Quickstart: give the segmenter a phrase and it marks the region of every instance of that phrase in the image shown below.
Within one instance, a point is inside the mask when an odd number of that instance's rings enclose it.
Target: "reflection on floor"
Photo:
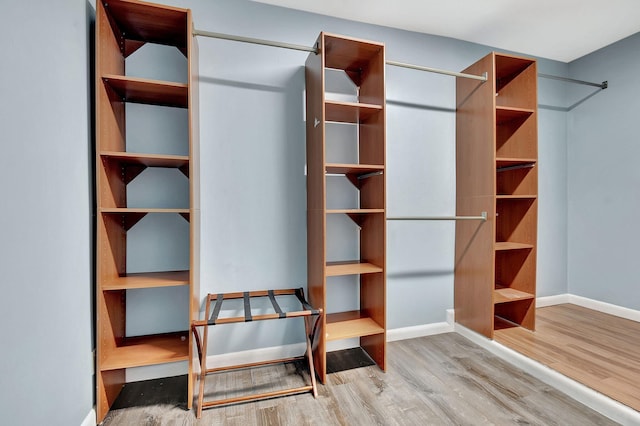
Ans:
[[[640,412],[640,323],[610,315],[571,304],[563,304],[536,309],[536,332],[515,327],[496,331],[494,337],[496,341],[575,380]]]

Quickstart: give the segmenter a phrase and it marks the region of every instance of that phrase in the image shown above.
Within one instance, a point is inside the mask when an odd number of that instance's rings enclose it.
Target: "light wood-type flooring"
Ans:
[[[640,323],[570,304],[563,304],[536,309],[536,332],[531,332],[521,328],[510,328],[497,331],[493,337],[496,341],[571,378],[640,412]]]
[[[185,411],[182,396],[174,395],[174,400],[158,401],[152,405],[115,409],[108,414],[105,425],[309,425],[606,425],[615,423],[511,365],[456,333],[443,334],[388,343],[388,368],[386,374],[375,366],[365,367],[329,374],[327,385],[319,385],[319,397],[315,400],[310,393],[205,410],[201,420],[196,420],[194,411]],[[306,372],[294,363],[226,373],[217,380],[207,379],[207,397],[229,396],[236,387],[271,389],[275,383],[285,387],[307,379]]]

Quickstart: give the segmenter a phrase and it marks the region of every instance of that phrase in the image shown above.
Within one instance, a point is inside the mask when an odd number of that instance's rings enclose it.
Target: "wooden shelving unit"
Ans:
[[[311,53],[306,62],[307,172],[307,198],[308,296],[311,304],[327,313],[321,320],[321,331],[314,355],[317,374],[322,382],[326,381],[326,354],[328,341],[359,338],[360,345],[382,369],[386,370],[386,282],[385,273],[386,257],[385,250],[386,228],[385,197],[385,57],[383,44],[324,33],[317,39],[320,54]],[[347,215],[359,228],[359,259],[327,262],[327,215]],[[326,124],[331,122],[347,123],[358,127],[357,161],[352,164],[326,162]],[[328,302],[327,293],[332,291],[327,284],[327,277],[357,275],[359,283],[360,307],[357,311],[334,312]],[[358,207],[327,209],[327,175],[343,175],[358,190]],[[347,102],[326,99],[326,70],[344,72],[357,88],[357,101]]]
[[[464,72],[474,74],[488,73],[488,81],[484,83],[461,78],[457,78],[457,215],[476,215],[482,211],[488,212],[488,220],[484,223],[461,221],[456,222],[456,266],[454,300],[456,321],[465,326],[490,338],[496,329],[519,326],[534,330],[535,322],[537,215],[537,74],[535,61],[517,56],[491,53],[468,68]]]
[[[125,369],[187,360],[189,365],[188,404],[191,408],[194,376],[193,361],[196,356],[190,330],[138,336],[126,336],[127,292],[134,289],[148,291],[169,287],[187,287],[190,295],[189,318],[184,318],[187,324],[199,318],[198,258],[199,208],[197,178],[198,174],[197,108],[197,48],[191,35],[192,23],[190,10],[130,0],[98,0],[96,6],[96,170],[97,225],[96,246],[96,304],[97,326],[96,351],[96,401],[97,421],[101,422],[126,381]],[[189,222],[189,270],[132,272],[127,269],[127,234],[146,215],[179,215]],[[188,110],[189,130],[182,143],[188,148],[189,155],[130,152],[127,142],[127,103],[134,103],[184,109]],[[189,205],[182,208],[130,207],[127,196],[127,185],[148,168],[171,168],[180,170],[189,181]],[[173,46],[185,55],[188,63],[187,83],[127,76],[126,70],[127,58],[147,43]]]

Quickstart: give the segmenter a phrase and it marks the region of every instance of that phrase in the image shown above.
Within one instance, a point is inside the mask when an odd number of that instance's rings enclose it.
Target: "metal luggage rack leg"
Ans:
[[[312,348],[314,336],[317,330],[319,316],[323,313],[321,309],[315,309],[306,301],[302,288],[295,289],[267,290],[247,292],[208,294],[206,304],[205,319],[193,322],[192,329],[197,347],[200,364],[198,401],[196,417],[201,418],[203,409],[217,406],[258,400],[307,392],[311,391],[314,397],[317,397],[317,389],[313,359]],[[302,317],[304,321],[306,341],[306,352],[303,356],[243,364],[213,368],[207,368],[206,364],[209,326],[233,323],[292,318]],[[308,360],[309,371],[311,384],[293,388],[253,394],[209,401],[204,401],[205,378],[209,374],[268,365],[293,362],[304,358]],[[244,305],[244,316],[218,318],[223,302],[232,299],[243,299]],[[253,316],[251,312],[251,298],[268,297],[274,312]],[[283,312],[275,297],[290,295],[296,296],[301,306],[300,310]],[[198,329],[203,327],[203,336],[202,340]],[[212,310],[212,302],[215,302]]]

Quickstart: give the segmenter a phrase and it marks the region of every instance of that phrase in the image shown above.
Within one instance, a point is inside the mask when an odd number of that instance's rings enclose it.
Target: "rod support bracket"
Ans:
[[[483,221],[486,221],[488,217],[488,215],[486,211],[482,211],[484,212],[481,212],[481,216]]]
[[[601,89],[603,90],[608,88],[608,81],[603,81],[601,85]]]

